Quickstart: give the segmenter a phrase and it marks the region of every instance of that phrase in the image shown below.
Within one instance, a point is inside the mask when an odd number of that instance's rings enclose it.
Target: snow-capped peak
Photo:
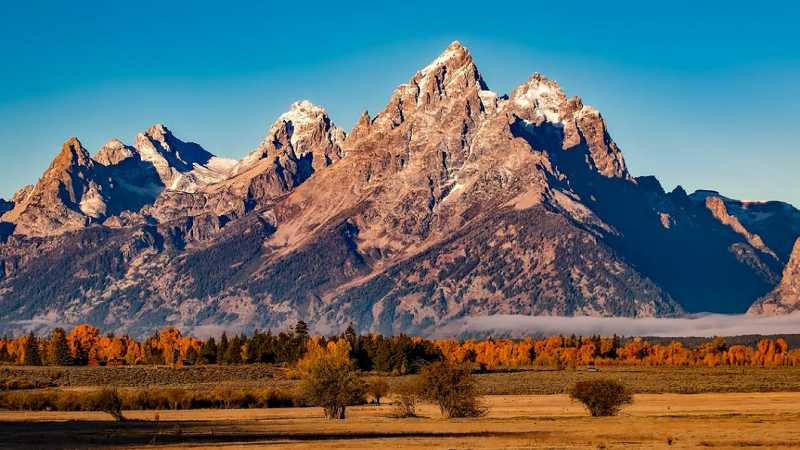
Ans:
[[[312,103],[306,99],[292,104],[289,111],[279,116],[277,124],[286,124],[290,139],[290,143],[297,153],[299,152],[298,145],[301,140],[308,135],[313,132],[313,128],[308,126],[319,123],[327,118],[327,113],[325,109]]]
[[[555,123],[562,122],[561,106],[566,100],[566,98],[557,82],[551,81],[535,72],[528,81],[528,82],[520,86],[512,93],[511,98],[515,105],[521,108],[532,108],[539,112],[548,122]]]
[[[419,72],[424,76],[439,67],[445,65],[452,60],[456,59],[461,60],[466,56],[470,56],[469,51],[457,41],[453,41],[447,49],[428,65]]]

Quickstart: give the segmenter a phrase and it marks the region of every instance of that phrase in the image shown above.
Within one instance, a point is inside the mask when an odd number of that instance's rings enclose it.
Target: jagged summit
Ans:
[[[109,166],[121,164],[124,161],[134,157],[135,149],[126,145],[118,139],[114,138],[104,145],[94,157],[95,161],[105,166]]]
[[[464,69],[477,72],[477,68],[468,49],[462,46],[459,41],[455,41],[449,45],[447,49],[436,58],[429,64],[417,73],[423,77],[430,75],[435,75],[438,70],[445,68],[454,72]]]
[[[342,145],[345,139],[344,131],[333,124],[324,108],[315,105],[307,100],[294,102],[288,111],[282,114],[271,126],[266,137],[258,147],[235,165],[231,171],[232,178],[252,169],[266,158],[277,158],[280,165],[288,163],[297,167],[289,167],[290,172],[296,173],[302,179],[340,159],[343,155]]]
[[[60,154],[56,158],[51,165],[51,169],[69,166],[84,166],[92,164],[92,158],[88,152],[76,137],[71,137],[62,145]]]

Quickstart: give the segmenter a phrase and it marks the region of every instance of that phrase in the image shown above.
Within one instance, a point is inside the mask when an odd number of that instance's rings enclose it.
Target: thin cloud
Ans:
[[[609,336],[615,334],[629,336],[696,337],[731,336],[757,334],[793,334],[800,333],[800,311],[788,315],[772,316],[706,314],[700,314],[682,318],[649,318],[593,317],[584,316],[574,317],[509,315],[473,316],[449,323],[435,332],[431,337],[436,339],[491,335],[497,337],[551,336],[560,334],[593,335]]]

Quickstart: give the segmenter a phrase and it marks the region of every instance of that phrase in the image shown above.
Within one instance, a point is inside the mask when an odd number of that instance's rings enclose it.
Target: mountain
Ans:
[[[785,314],[800,310],[800,239],[798,239],[793,248],[789,262],[784,269],[782,278],[778,286],[772,291],[754,303],[748,311],[751,314],[762,314],[766,315]]]
[[[116,217],[116,224],[124,213],[134,213],[153,202],[166,189],[190,192],[225,179],[235,162],[215,157],[197,144],[180,141],[164,125],[157,125],[138,135],[132,148],[115,139],[103,146],[93,159],[77,138],[72,138],[63,144],[61,151],[36,185],[19,192],[15,197],[13,209],[2,216],[2,220],[14,225],[14,233],[27,236],[48,236],[84,228],[90,225],[103,223],[110,217]]]
[[[758,248],[784,262],[788,261],[796,239],[800,234],[800,211],[791,205],[783,202],[773,201],[744,201],[731,199],[721,195],[717,191],[700,190],[690,195],[691,200],[704,205],[721,221],[746,238],[754,247]]]
[[[395,90],[385,108],[373,117],[365,111],[349,134],[334,124],[324,109],[305,101],[296,103],[270,127],[262,144],[238,162],[218,159],[195,144],[185,144],[159,125],[138,136],[132,148],[113,139],[93,158],[71,140],[36,187],[1,218],[6,230],[0,250],[0,321],[10,332],[32,326],[89,322],[106,329],[142,336],[168,324],[199,332],[225,327],[232,331],[282,327],[303,318],[317,332],[338,332],[352,322],[359,331],[428,334],[449,321],[472,315],[521,314],[653,317],[704,311],[742,313],[778,285],[800,230],[797,210],[787,204],[732,201],[709,191],[688,195],[680,186],[668,194],[654,177],[632,177],[602,115],[577,97],[567,98],[557,83],[536,73],[506,97],[490,90],[467,49],[455,41],[436,59]]]

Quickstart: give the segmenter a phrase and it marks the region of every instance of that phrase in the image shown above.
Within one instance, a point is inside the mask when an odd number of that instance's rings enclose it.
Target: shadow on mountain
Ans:
[[[7,241],[8,237],[12,235],[15,228],[14,224],[7,222],[0,222],[0,242],[4,243]]]
[[[592,157],[585,138],[581,134],[581,142],[572,148],[550,152],[551,160],[558,171],[567,176],[563,181],[552,180],[579,196],[583,204],[588,207],[603,221],[617,230],[619,234],[606,233],[604,239],[645,275],[661,286],[688,312],[744,313],[755,299],[769,292],[775,286],[736,258],[733,245],[745,242],[743,238],[721,223],[702,205],[695,205],[681,189],[669,194],[665,193],[655,178],[643,177],[636,183],[627,180],[602,176],[594,168]],[[529,141],[534,148],[560,148],[550,142],[543,142],[543,137],[556,136],[560,129],[545,122],[534,129],[518,127],[511,130]],[[780,264],[772,258],[758,258],[772,270],[780,273]],[[670,214],[664,219],[659,213]]]

